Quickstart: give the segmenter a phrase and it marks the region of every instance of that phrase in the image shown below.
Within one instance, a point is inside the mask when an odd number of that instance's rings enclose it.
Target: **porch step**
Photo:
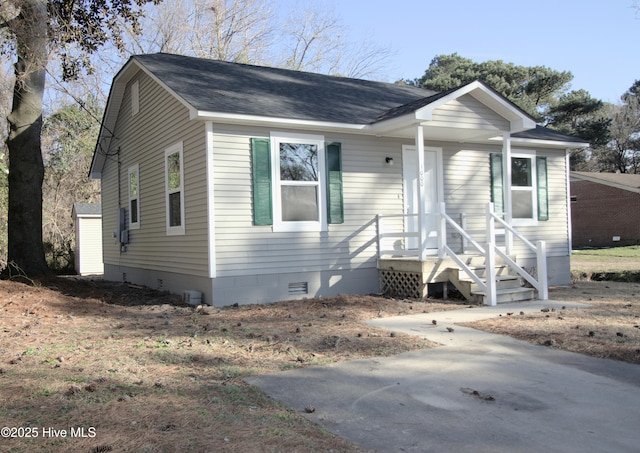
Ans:
[[[522,287],[522,281],[518,276],[514,275],[496,275],[496,288],[501,289],[518,288]],[[477,283],[466,276],[460,278],[461,284],[469,285],[469,292],[474,293],[479,292],[481,289]],[[486,278],[481,277],[481,281],[486,284]]]
[[[496,267],[496,303],[502,303],[534,299],[535,296],[534,289],[522,286],[522,280],[519,276],[508,274],[508,267],[500,265]],[[472,302],[484,304],[488,302],[486,299],[486,294],[475,281],[470,278],[464,271],[458,268],[449,268],[449,279],[467,300]],[[486,267],[477,267],[471,269],[475,274],[479,276],[482,282],[486,282],[485,275],[486,271]]]
[[[497,303],[504,303],[528,300],[535,299],[535,291],[533,288],[523,287],[514,288],[498,289],[496,292]],[[477,303],[486,304],[486,293],[479,291],[472,293]]]

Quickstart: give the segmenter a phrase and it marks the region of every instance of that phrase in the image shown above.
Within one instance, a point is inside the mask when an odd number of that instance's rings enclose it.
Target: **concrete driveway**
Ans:
[[[548,300],[545,304],[530,302],[372,320],[370,324],[423,337],[441,343],[443,347],[407,353],[391,357],[360,360],[329,366],[299,369],[272,375],[252,377],[246,380],[287,406],[293,408],[337,435],[349,440],[366,450],[382,452],[640,452],[640,366],[569,353],[459,326],[454,323],[475,319],[481,319],[514,311],[539,311],[542,306],[576,306]],[[307,414],[304,409],[313,405],[315,412]],[[437,327],[432,324],[431,319],[438,319]],[[451,333],[445,327],[454,327]]]

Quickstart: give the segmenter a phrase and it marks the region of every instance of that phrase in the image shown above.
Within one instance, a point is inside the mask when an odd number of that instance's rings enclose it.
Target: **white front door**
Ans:
[[[441,185],[438,163],[441,159],[441,150],[437,148],[424,148],[424,165],[425,203],[424,207],[427,214],[426,218],[428,234],[426,244],[427,254],[437,255],[438,242],[437,235],[437,220],[438,204],[440,200]],[[418,157],[414,146],[403,146],[402,154],[403,162],[404,204],[405,214],[418,214]],[[418,215],[411,215],[406,218],[405,225],[405,232],[418,233]],[[409,250],[415,250],[419,248],[419,238],[411,237],[405,242],[405,248]]]

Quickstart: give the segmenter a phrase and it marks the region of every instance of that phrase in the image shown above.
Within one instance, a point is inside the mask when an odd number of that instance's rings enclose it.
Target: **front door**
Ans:
[[[428,236],[426,242],[427,254],[433,255],[437,254],[438,243],[437,234],[437,220],[438,204],[440,199],[439,194],[441,185],[438,167],[440,148],[424,148],[424,180],[426,196],[425,200],[425,207]],[[404,206],[406,214],[418,214],[418,157],[414,146],[403,146],[402,154],[403,160]],[[405,232],[418,232],[418,215],[411,215],[406,218],[405,225]],[[409,250],[417,250],[419,246],[419,238],[411,237],[406,239],[405,248]]]

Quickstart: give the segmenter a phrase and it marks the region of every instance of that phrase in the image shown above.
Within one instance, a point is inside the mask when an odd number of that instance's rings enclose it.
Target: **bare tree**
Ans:
[[[181,54],[236,62],[253,63],[262,62],[267,51],[272,43],[274,16],[267,0],[169,0],[158,7],[148,11],[141,23],[143,34],[138,35],[131,28],[125,27],[127,34],[125,54],[163,52]]]
[[[45,168],[43,191],[44,204],[43,209],[43,239],[45,246],[45,255],[50,268],[59,271],[71,271],[74,266],[74,249],[75,237],[71,217],[72,206],[76,202],[99,202],[100,190],[98,181],[88,179],[88,171],[99,130],[99,123],[95,118],[101,116],[102,110],[96,98],[88,97],[81,107],[76,103],[70,103],[58,109],[46,118],[43,130],[43,153]]]
[[[271,65],[292,69],[355,77],[372,78],[380,75],[393,52],[370,41],[354,42],[349,39],[347,27],[340,23],[333,10],[320,2],[304,2],[301,9],[291,9],[286,15],[279,17],[274,13],[274,0],[166,0],[163,4],[148,11],[141,23],[142,34],[126,33],[124,58],[137,53],[167,52],[235,62]],[[119,61],[112,68],[120,66],[123,62]]]
[[[640,97],[637,95],[627,95],[623,97],[623,103],[620,105],[611,106],[611,122],[610,129],[611,139],[606,148],[600,156],[600,163],[606,170],[624,173],[640,173]]]

